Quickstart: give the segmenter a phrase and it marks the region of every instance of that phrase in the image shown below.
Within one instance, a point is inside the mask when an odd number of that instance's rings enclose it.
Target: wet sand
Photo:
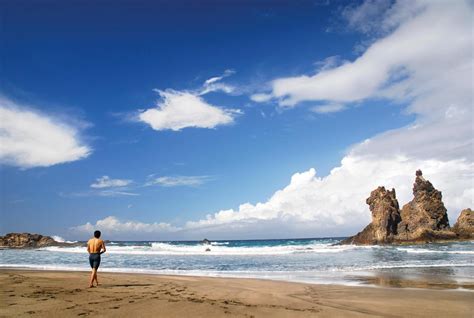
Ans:
[[[251,279],[219,278],[103,273],[99,273],[100,287],[87,289],[89,275],[84,272],[24,271],[5,269],[0,271],[0,317],[81,317],[85,316],[106,317],[364,317],[368,316],[391,317],[474,317],[474,292],[445,289],[423,289],[372,287],[357,287],[333,285],[316,285]]]

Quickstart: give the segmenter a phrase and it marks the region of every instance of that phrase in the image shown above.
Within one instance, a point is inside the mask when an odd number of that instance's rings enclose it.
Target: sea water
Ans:
[[[406,277],[428,277],[457,283],[470,284],[474,283],[474,241],[403,246],[369,246],[335,245],[343,238],[314,238],[308,239],[255,240],[238,240],[212,241],[210,245],[205,245],[198,241],[168,241],[164,242],[146,241],[116,241],[107,243],[107,253],[102,255],[101,271],[116,272],[230,277],[265,278],[270,279],[312,283],[360,284],[360,280],[353,277],[384,273],[402,275]],[[48,247],[36,249],[0,249],[0,267],[53,270],[89,270],[88,257],[85,247]]]

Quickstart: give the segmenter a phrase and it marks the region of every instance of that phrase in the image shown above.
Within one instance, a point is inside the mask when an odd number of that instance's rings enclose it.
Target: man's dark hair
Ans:
[[[94,232],[94,237],[96,238],[100,238],[101,234],[101,232],[97,230]]]

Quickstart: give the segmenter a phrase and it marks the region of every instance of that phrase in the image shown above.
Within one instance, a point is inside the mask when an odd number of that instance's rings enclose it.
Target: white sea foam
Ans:
[[[434,253],[438,253],[444,254],[442,253],[453,254],[474,254],[474,251],[454,250],[437,250],[418,248],[397,248],[398,252],[399,251],[410,253],[421,254]]]
[[[52,237],[56,242],[65,243],[75,243],[78,241],[67,241],[63,238],[61,236],[53,235]]]
[[[197,244],[192,245],[178,244],[172,244],[160,242],[154,242],[149,245],[139,245],[125,246],[109,245],[107,248],[107,253],[114,254],[147,255],[282,255],[304,253],[339,253],[356,249],[368,248],[348,245],[335,246],[328,244],[289,245],[263,246],[228,246],[229,242],[213,242],[218,244],[205,245]],[[71,253],[86,253],[85,247],[46,247],[41,249],[49,251]],[[210,252],[205,250],[210,248]]]

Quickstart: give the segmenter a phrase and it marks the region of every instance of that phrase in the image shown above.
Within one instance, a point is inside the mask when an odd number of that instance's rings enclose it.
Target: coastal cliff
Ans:
[[[39,234],[23,233],[9,233],[4,236],[0,236],[0,248],[38,248],[50,246],[73,246],[78,244],[72,243],[59,242],[55,241],[52,237],[48,236],[44,236]]]
[[[447,211],[442,200],[442,193],[433,186],[430,181],[424,179],[422,171],[418,169],[413,187],[414,198],[400,209],[396,198],[395,189],[387,190],[382,186],[371,192],[370,196],[366,201],[372,214],[372,222],[359,233],[340,242],[340,244],[353,244],[362,245],[385,244],[424,243],[438,241],[458,240],[474,238],[474,215],[471,209],[463,210],[455,226],[450,228]]]

